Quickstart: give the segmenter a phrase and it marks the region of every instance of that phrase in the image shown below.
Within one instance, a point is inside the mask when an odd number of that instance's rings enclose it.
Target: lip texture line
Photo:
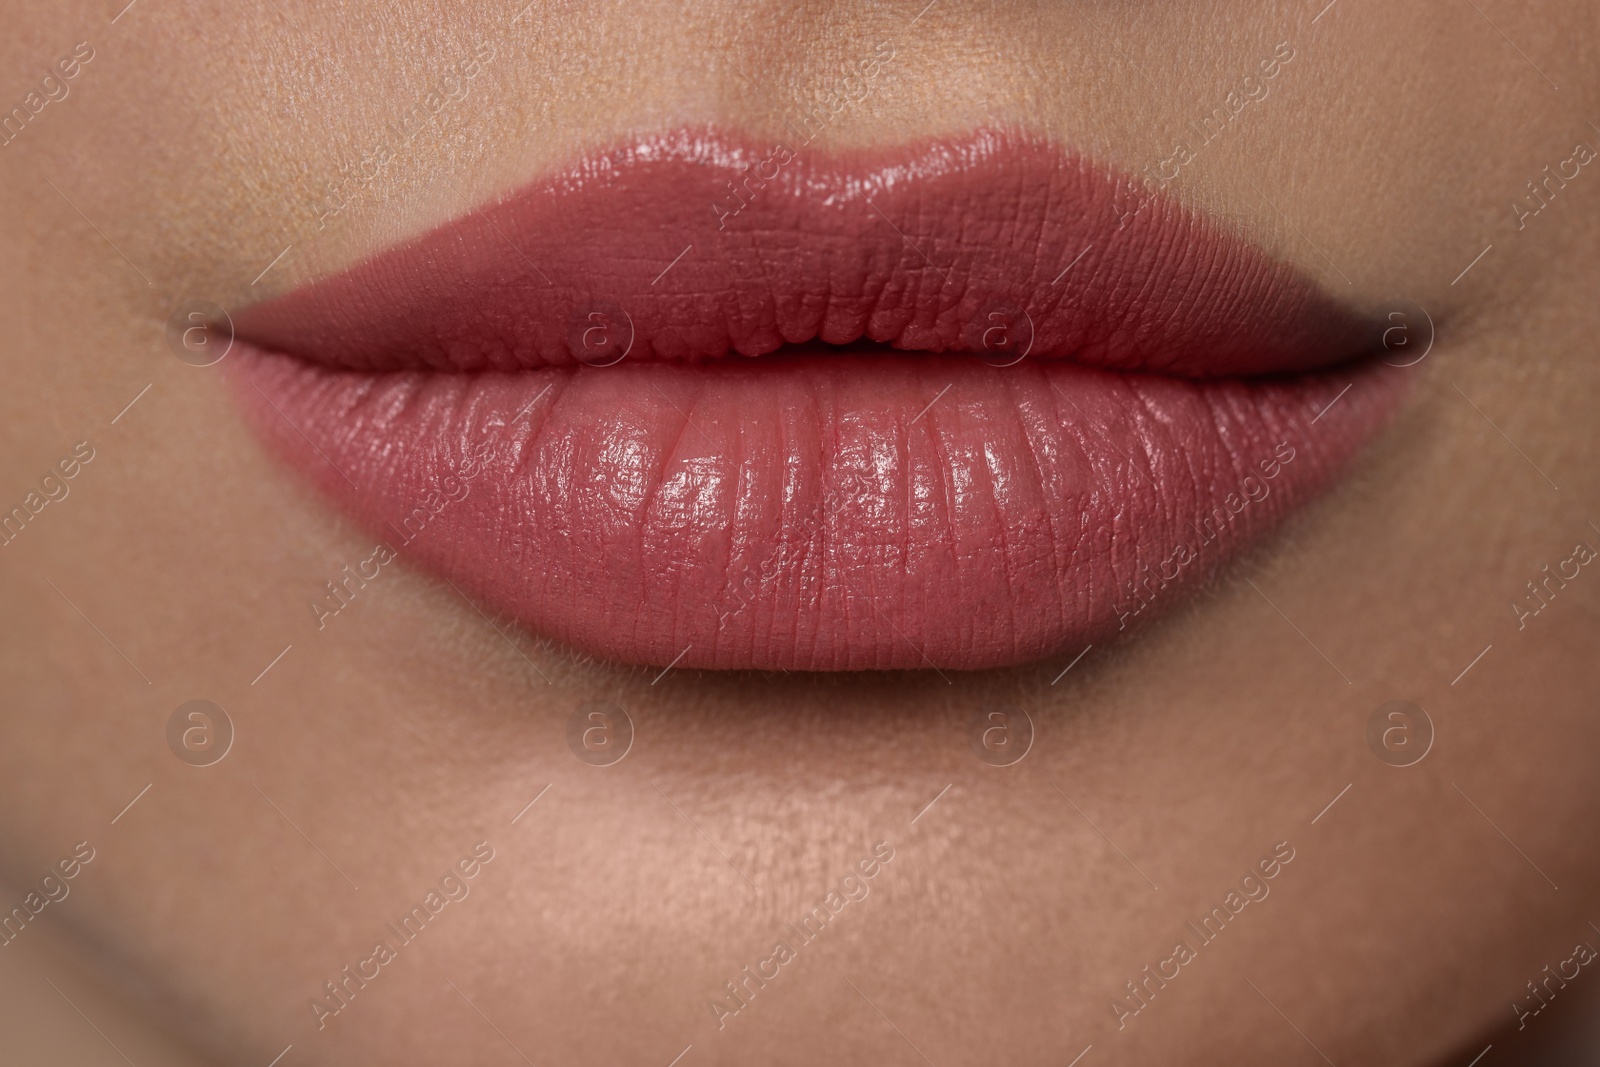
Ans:
[[[333,277],[239,313],[236,379],[249,419],[281,455],[384,539],[540,634],[618,662],[732,669],[972,669],[1010,665],[1081,647],[1152,616],[1326,486],[1397,404],[1400,379],[1379,365],[1331,367],[1372,347],[1373,332],[1293,270],[1102,168],[1020,135],[996,132],[833,157],[794,156],[697,130],[640,142],[591,159]],[[1313,424],[1328,399],[1354,383],[1336,409]]]

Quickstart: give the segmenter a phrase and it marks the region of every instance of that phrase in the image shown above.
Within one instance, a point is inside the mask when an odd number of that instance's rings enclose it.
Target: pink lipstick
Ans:
[[[699,130],[644,140],[586,160],[339,274],[236,314],[240,395],[265,439],[398,553],[436,571],[536,632],[615,661],[725,669],[837,670],[1000,667],[1077,649],[1146,620],[1326,486],[1398,402],[1398,378],[1359,359],[1380,334],[1291,268],[1127,179],[1043,141],[1005,131],[829,156]]]

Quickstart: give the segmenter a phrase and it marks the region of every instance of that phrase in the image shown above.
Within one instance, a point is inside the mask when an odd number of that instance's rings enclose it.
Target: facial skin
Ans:
[[[1600,540],[1600,477],[1594,462],[1600,167],[1585,165],[1532,216],[1529,185],[1600,139],[1595,21],[1586,3],[1167,3],[821,3],[427,3],[209,5],[143,0],[134,5],[4,2],[0,105],[18,103],[82,41],[94,54],[1,153],[0,506],[16,505],[85,440],[94,456],[0,554],[5,743],[0,746],[0,870],[8,909],[81,840],[97,855],[0,957],[9,980],[36,991],[80,952],[91,978],[155,1016],[204,1062],[365,1063],[662,1063],[828,1062],[1066,1063],[1092,1043],[1087,1063],[1430,1063],[1520,1041],[1509,1004],[1535,1006],[1526,983],[1592,940],[1600,863],[1588,837],[1598,808],[1600,573],[1586,566],[1518,628],[1528,583]],[[1168,189],[1365,309],[1404,297],[1425,309],[1438,334],[1402,413],[1343,485],[1191,603],[1119,644],[1012,670],[967,675],[751,676],[624,669],[588,661],[485,617],[446,584],[397,562],[319,633],[306,602],[374,544],[267,455],[241,425],[218,370],[185,366],[165,343],[167,316],[186,298],[239,307],[341,268],[625,135],[705,123],[781,137],[785,111],[885,37],[898,57],[825,135],[838,148],[1016,123],[1132,173],[1172,157],[1174,139],[1286,41],[1295,57]],[[481,841],[495,858],[321,1030],[310,1002]],[[709,1005],[882,842],[894,858],[721,1029]],[[1120,1029],[1112,1001],[1160,961],[1282,841],[1294,859]],[[384,138],[385,123],[433,91],[460,96],[376,178],[343,183],[345,207],[320,225],[312,201]],[[236,732],[225,759],[202,769],[175,759],[165,732],[174,708],[199,697],[224,707]],[[1367,746],[1368,718],[1391,699],[1426,708],[1436,736],[1420,764],[1392,767]],[[627,709],[635,740],[622,762],[599,768],[573,758],[568,720],[591,700]],[[992,703],[1026,708],[1037,732],[1025,759],[1001,769],[974,758],[970,723]],[[460,95],[449,71],[482,40],[495,52]],[[157,1047],[107,1007],[105,1037]],[[13,1001],[6,1026],[46,1024]]]

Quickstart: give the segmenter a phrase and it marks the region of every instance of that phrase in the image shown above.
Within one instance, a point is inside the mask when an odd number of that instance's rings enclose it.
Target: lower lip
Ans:
[[[1279,379],[1188,381],[1035,361],[998,369],[973,359],[927,355],[803,355],[736,365],[641,363],[468,375],[348,372],[238,345],[234,374],[251,420],[276,449],[381,536],[388,552],[454,578],[467,593],[543,635],[611,660],[662,666],[763,670],[976,669],[1003,667],[1077,650],[1139,624],[1174,601],[1328,484],[1399,402],[1400,376],[1379,364]]]

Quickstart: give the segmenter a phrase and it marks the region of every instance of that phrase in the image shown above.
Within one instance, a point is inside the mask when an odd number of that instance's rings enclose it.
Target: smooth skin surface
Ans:
[[[1526,984],[1600,937],[1596,851],[1600,575],[1584,565],[1536,615],[1518,615],[1528,584],[1600,540],[1596,437],[1600,171],[1588,164],[1535,200],[1527,187],[1600,140],[1596,13],[1583,0],[1142,4],[741,2],[204,4],[5,1],[0,105],[21,104],[54,63],[87,41],[94,55],[1,151],[0,509],[19,504],[84,440],[94,456],[0,553],[4,744],[0,746],[0,870],[9,909],[82,840],[96,855],[0,955],[8,986],[35,992],[0,1006],[5,1029],[61,1027],[61,1047],[97,1049],[84,1017],[142,1064],[169,1038],[219,1062],[346,1063],[671,1063],[817,1063],[1045,1064],[1195,1063],[1443,1063],[1496,1043],[1484,1065],[1517,1060],[1514,1004],[1534,1005]],[[770,139],[851,60],[887,37],[898,57],[826,135],[838,147],[1018,123],[1132,172],[1154,165],[1283,41],[1296,56],[1169,189],[1366,308],[1404,297],[1425,309],[1438,331],[1405,410],[1341,488],[1193,602],[1121,645],[1007,671],[968,675],[748,676],[626,670],[582,660],[484,616],[446,584],[400,564],[319,632],[307,603],[341,567],[370,555],[372,537],[330,510],[245,433],[219,374],[175,359],[164,324],[184,299],[240,306],[340,268],[625,134],[713,122]],[[481,841],[495,858],[321,1030],[310,1002]],[[869,886],[720,1028],[710,1003],[881,842],[894,851]],[[1294,859],[1122,1029],[1111,1003],[1283,841]],[[331,217],[326,184],[359,161],[481,41],[494,56],[376,178],[346,179]],[[225,707],[237,733],[225,759],[202,769],[176,759],[165,734],[174,708],[199,697]],[[1368,748],[1368,717],[1396,698],[1425,708],[1437,734],[1425,760],[1397,769]],[[612,767],[583,764],[565,740],[573,712],[598,699],[630,711],[635,743]],[[973,756],[973,713],[997,701],[1027,708],[1038,732],[1023,761],[998,769]],[[170,1037],[135,1033],[129,1014],[158,1018]],[[86,1010],[63,1012],[46,979]]]

